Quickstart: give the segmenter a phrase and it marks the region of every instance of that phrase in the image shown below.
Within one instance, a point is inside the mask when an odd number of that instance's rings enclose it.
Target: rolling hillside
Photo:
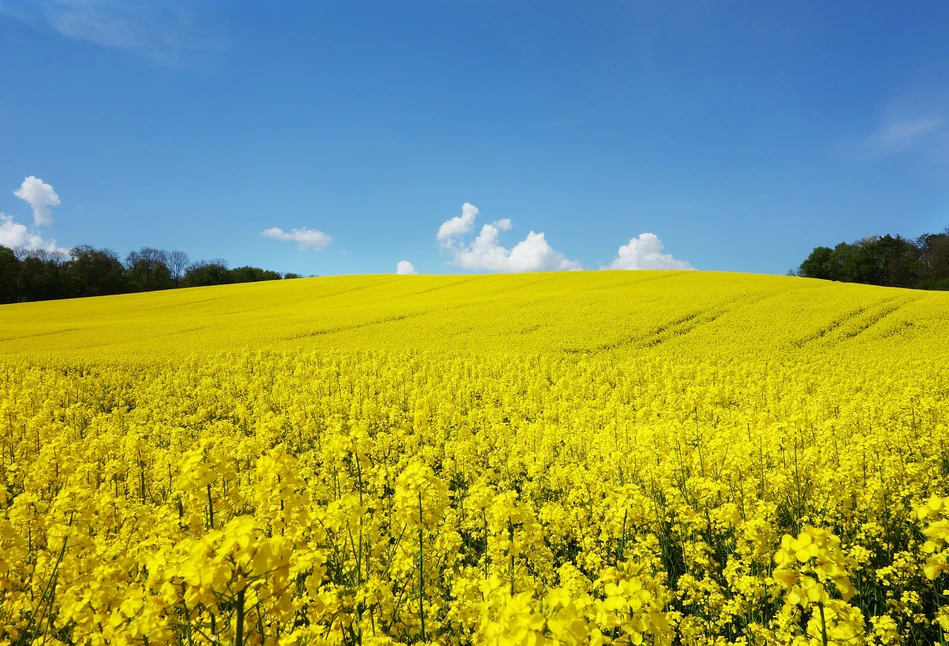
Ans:
[[[0,643],[231,644],[577,644],[934,644],[949,627],[949,295],[781,277],[693,272],[581,272],[500,276],[365,276],[308,279],[0,307]]]
[[[468,276],[364,276],[334,277],[201,288],[97,298],[0,306],[0,356],[81,358],[85,360],[135,361],[198,355],[245,348],[260,350],[395,350],[595,353],[614,352],[622,354],[666,351],[782,354],[815,348],[842,352],[878,343],[928,347],[941,352],[949,335],[949,294],[880,288],[787,277],[719,273],[642,271]]]

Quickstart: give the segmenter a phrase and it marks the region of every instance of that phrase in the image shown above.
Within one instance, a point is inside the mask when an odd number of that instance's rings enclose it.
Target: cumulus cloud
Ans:
[[[628,244],[620,246],[616,256],[609,265],[609,269],[635,270],[648,269],[692,269],[691,265],[685,261],[676,259],[670,254],[662,253],[664,246],[660,239],[653,233],[643,233],[637,238],[632,238]]]
[[[0,213],[0,246],[15,249],[20,248],[32,251],[61,252],[67,251],[58,247],[55,240],[44,239],[41,235],[31,231],[24,225],[16,222],[12,216]]]
[[[295,228],[288,232],[276,227],[272,227],[260,233],[265,237],[281,240],[297,242],[300,250],[311,248],[311,249],[322,250],[328,246],[332,240],[331,236],[321,231],[305,227],[298,229]]]
[[[412,274],[418,274],[414,266],[411,262],[404,260],[398,262],[396,270],[397,274],[407,275]]]
[[[436,239],[444,246],[450,245],[453,238],[464,236],[472,231],[474,226],[474,220],[480,211],[473,205],[467,202],[463,204],[461,216],[457,216],[446,221],[441,225],[436,235]]]
[[[32,208],[35,226],[46,226],[52,224],[53,220],[50,207],[60,205],[60,199],[51,185],[36,177],[30,176],[25,178],[20,187],[13,192],[15,196],[27,202]]]
[[[452,263],[463,268],[485,270],[496,272],[525,272],[581,269],[580,263],[569,259],[563,254],[553,249],[546,240],[544,233],[529,232],[526,238],[509,249],[500,244],[500,232],[510,230],[513,226],[511,220],[506,218],[483,226],[477,237],[472,242],[466,242],[462,239],[473,231],[475,219],[479,212],[473,204],[465,203],[462,208],[462,214],[443,222],[436,235],[436,239],[441,248],[452,256]]]

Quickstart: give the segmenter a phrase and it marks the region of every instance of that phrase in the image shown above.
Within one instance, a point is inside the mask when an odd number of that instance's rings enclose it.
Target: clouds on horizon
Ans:
[[[548,244],[544,233],[530,231],[526,237],[509,250],[500,243],[500,232],[512,230],[513,222],[507,218],[483,225],[478,235],[468,243],[464,239],[475,231],[475,221],[479,213],[478,208],[467,202],[463,205],[461,215],[448,219],[441,224],[436,234],[436,241],[441,251],[451,256],[451,263],[462,268],[498,272],[518,272],[579,270],[583,268],[579,261],[571,260]],[[626,244],[620,246],[615,257],[605,269],[630,270],[684,270],[693,269],[690,263],[663,252],[664,244],[654,233],[647,232],[633,238]]]
[[[512,219],[505,218],[483,225],[475,239],[465,241],[474,231],[479,209],[466,201],[462,207],[462,214],[442,222],[436,234],[436,241],[441,251],[451,256],[451,263],[461,268],[502,273],[575,270],[583,269],[581,263],[552,248],[542,232],[529,231],[526,237],[509,249],[501,244],[500,234],[513,229]],[[51,185],[32,175],[25,178],[13,194],[26,202],[32,210],[34,222],[33,229],[0,212],[0,246],[25,249],[30,251],[67,252],[58,246],[55,240],[45,238],[34,228],[53,224],[51,208],[61,204],[59,196]],[[646,269],[693,269],[690,263],[663,252],[664,244],[654,233],[642,233],[619,248],[615,257],[605,269],[635,270]],[[300,250],[313,249],[322,252],[334,239],[320,230],[303,227],[286,231],[278,227],[272,227],[260,232],[263,237],[297,244]],[[417,274],[414,264],[402,259],[396,266],[396,274]]]
[[[60,199],[51,185],[32,175],[25,178],[19,187],[13,191],[14,196],[27,202],[32,210],[34,230],[16,221],[13,216],[0,212],[0,245],[12,249],[22,248],[30,251],[63,252],[68,250],[59,248],[55,240],[44,238],[34,227],[49,226],[53,223],[51,208],[60,204]]]
[[[0,212],[0,246],[12,249],[24,249],[30,251],[43,251],[51,253],[68,251],[67,250],[59,248],[55,240],[43,238],[40,234],[30,230],[24,225],[15,221],[12,216]]]
[[[296,242],[300,250],[313,249],[320,251],[326,248],[332,241],[332,237],[321,231],[304,227],[297,229],[295,228],[288,232],[276,227],[272,227],[261,232],[261,236],[279,240]]]
[[[654,233],[641,233],[638,238],[633,238],[625,245],[620,246],[615,257],[609,264],[608,269],[631,270],[686,270],[694,268],[688,262],[674,258],[671,254],[662,253],[664,246],[661,240]]]
[[[544,233],[529,232],[526,238],[509,249],[500,244],[500,231],[510,231],[514,224],[507,218],[484,225],[475,239],[469,242],[463,240],[474,231],[474,224],[479,211],[474,205],[466,202],[462,208],[462,214],[443,222],[436,235],[436,240],[441,250],[452,257],[451,263],[462,268],[506,273],[582,269],[580,262],[569,259],[563,254],[553,249],[547,242]]]

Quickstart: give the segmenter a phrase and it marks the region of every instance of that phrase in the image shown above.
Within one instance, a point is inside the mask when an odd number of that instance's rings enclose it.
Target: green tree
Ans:
[[[20,262],[13,250],[6,247],[0,246],[0,303],[11,303],[19,301],[19,280]]]
[[[188,287],[194,287],[226,284],[231,282],[226,262],[220,259],[216,259],[211,261],[198,261],[189,266],[184,277],[184,284]]]
[[[920,285],[933,289],[949,289],[949,226],[944,232],[939,234],[924,234],[917,239],[916,244],[920,251],[921,277]]]
[[[143,247],[138,251],[130,252],[126,258],[125,265],[128,273],[130,285],[133,291],[151,291],[170,288],[174,286],[172,275],[167,263],[168,259],[166,251],[147,247]]]
[[[60,299],[74,296],[67,277],[67,256],[59,252],[49,252],[41,250],[29,250],[22,252],[23,256],[20,261],[20,300],[33,301]]]
[[[244,266],[229,270],[230,282],[235,283],[254,282],[281,279],[281,275],[276,272],[250,266]]]
[[[814,249],[808,257],[802,262],[798,271],[798,275],[804,277],[822,279],[831,279],[830,264],[833,253],[833,250],[828,247],[821,246]]]
[[[815,248],[799,267],[798,276],[895,287],[931,289],[949,289],[949,226],[944,233],[922,235],[914,241],[896,235],[868,236],[854,243],[841,242],[832,249],[823,246]]]
[[[167,253],[167,264],[169,268],[173,282],[175,288],[179,287],[190,263],[187,253],[178,250]]]
[[[127,291],[128,287],[125,269],[115,253],[109,249],[98,250],[88,245],[78,245],[70,251],[71,260],[68,264],[67,273],[75,296],[98,296],[123,293]]]

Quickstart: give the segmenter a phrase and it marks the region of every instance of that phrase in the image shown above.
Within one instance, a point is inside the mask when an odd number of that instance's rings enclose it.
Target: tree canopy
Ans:
[[[897,235],[869,236],[853,243],[841,242],[833,248],[822,246],[816,247],[797,269],[796,274],[803,277],[886,286],[923,289],[949,290],[949,226],[943,233],[922,235],[912,241]]]
[[[249,266],[228,269],[226,261],[220,259],[191,262],[184,251],[167,251],[146,247],[130,252],[123,263],[114,251],[107,249],[96,249],[88,245],[77,245],[66,253],[53,253],[36,250],[12,249],[0,245],[0,304],[125,293],[222,284],[250,282],[299,277],[295,274],[282,275],[277,272]]]

